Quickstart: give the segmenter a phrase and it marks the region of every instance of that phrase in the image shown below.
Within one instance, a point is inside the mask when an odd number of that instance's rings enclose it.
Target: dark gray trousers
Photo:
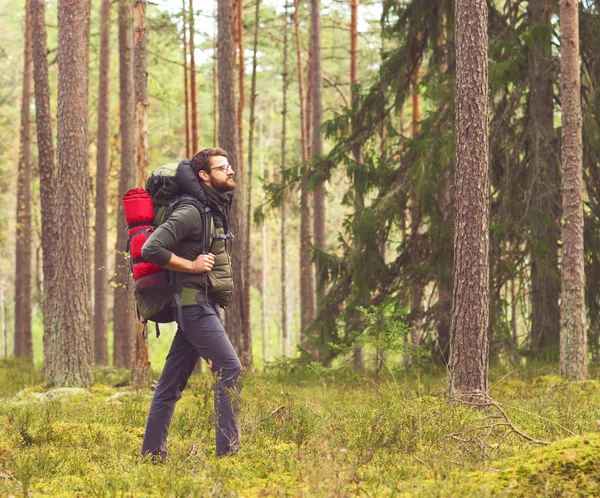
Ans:
[[[187,306],[182,308],[183,329],[180,322],[174,338],[152,400],[142,447],[142,454],[166,456],[166,439],[176,403],[180,398],[190,376],[200,357],[212,361],[212,372],[217,378],[214,393],[215,425],[216,431],[216,454],[221,455],[237,451],[239,443],[239,432],[237,420],[237,401],[241,392],[241,364],[213,306],[207,303],[203,303],[196,306]]]

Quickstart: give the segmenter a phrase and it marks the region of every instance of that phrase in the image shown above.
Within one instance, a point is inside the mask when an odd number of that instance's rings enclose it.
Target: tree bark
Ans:
[[[245,179],[246,185],[246,206],[245,210],[246,218],[246,229],[244,243],[244,267],[247,273],[244,279],[244,294],[246,302],[245,305],[247,312],[248,323],[243,327],[243,334],[244,356],[247,362],[246,367],[249,368],[252,364],[252,340],[251,329],[249,321],[250,313],[250,282],[251,264],[252,260],[250,239],[252,226],[251,215],[252,176],[253,172],[254,132],[256,121],[255,113],[256,103],[256,83],[257,63],[258,33],[260,17],[260,0],[256,0],[255,11],[255,27],[253,45],[253,52],[251,86],[250,107],[249,140],[248,145],[248,163],[247,174]]]
[[[298,79],[301,133],[302,175],[300,189],[301,193],[300,202],[300,283],[301,339],[301,343],[306,349],[307,343],[306,330],[316,315],[315,304],[315,288],[314,275],[312,270],[310,248],[311,235],[309,197],[307,183],[307,172],[309,152],[309,120],[305,111],[308,111],[308,98],[304,99],[303,88],[302,53],[299,26],[299,0],[294,0],[294,14],[293,18],[294,24]]]
[[[235,95],[234,50],[233,33],[231,29],[233,22],[233,13],[232,0],[219,0],[218,5],[218,67],[219,111],[219,145],[228,152],[229,163],[236,167],[236,190],[231,211],[230,227],[238,241],[244,241],[243,222],[244,224],[243,210],[244,202],[243,179],[237,166],[239,162],[237,117],[236,112]],[[242,248],[239,243],[233,243],[232,260],[234,290],[227,314],[227,326],[228,332],[238,353],[242,353],[241,334],[243,328],[244,304],[243,293],[244,285],[242,267]]]
[[[182,32],[183,36],[184,86],[185,112],[185,123],[186,145],[186,157],[190,159],[193,155],[191,145],[191,135],[189,86],[190,72],[188,66],[188,25],[185,0],[182,0],[182,19],[183,28]]]
[[[587,342],[585,296],[584,251],[583,183],[582,162],[582,120],[580,94],[581,90],[580,73],[578,0],[560,0],[560,17],[561,39],[560,47],[561,73],[560,79],[562,111],[562,154],[563,176],[562,189],[563,193],[562,206],[563,212],[562,227],[562,266],[561,270],[562,284],[560,347],[560,374],[572,380],[585,380],[587,376]]]
[[[33,69],[35,96],[36,122],[38,150],[38,169],[40,189],[41,219],[42,233],[41,240],[43,255],[43,318],[44,332],[43,337],[45,378],[51,377],[51,340],[54,279],[55,275],[55,255],[54,251],[56,236],[56,224],[54,219],[55,207],[55,188],[56,176],[52,126],[52,116],[50,106],[50,95],[48,75],[47,46],[47,40],[45,18],[45,0],[30,0],[33,54]]]
[[[95,245],[94,254],[95,260],[94,297],[94,346],[95,364],[100,365],[108,365],[107,329],[108,325],[107,294],[108,273],[107,268],[107,248],[108,184],[110,141],[109,115],[110,107],[110,0],[102,0],[101,11],[101,28],[99,78],[97,149],[96,195],[95,204]]]
[[[289,352],[289,330],[287,324],[287,259],[286,254],[287,250],[286,243],[287,207],[285,193],[285,189],[282,194],[280,209],[281,225],[280,233],[281,253],[281,307],[282,345],[281,352],[284,357],[288,356]],[[284,16],[283,41],[283,75],[282,73],[283,86],[282,105],[283,103],[282,116],[281,147],[281,175],[283,180],[286,167],[287,112],[288,68],[288,5],[286,1]],[[304,123],[301,121],[302,135],[302,153],[304,164],[306,160],[306,154],[304,138]],[[300,89],[300,107],[302,110],[302,91],[300,61],[298,62]],[[295,26],[297,31],[297,18],[298,0],[296,0],[296,8],[294,16],[295,20]],[[298,30],[296,33],[296,42],[297,50],[299,50]]]
[[[144,185],[148,172],[148,109],[147,66],[146,47],[146,0],[135,0],[135,21],[134,26],[135,38],[134,61],[134,79],[136,122],[136,161],[137,185]],[[136,319],[134,356],[132,372],[132,377],[135,388],[139,389],[149,386],[152,380],[150,364],[148,356],[148,343],[144,325],[141,321]]]
[[[320,0],[311,0],[311,47],[312,113],[312,141],[311,151],[313,159],[323,155],[322,136],[319,128],[322,122],[323,107],[322,100],[321,29]],[[314,242],[315,248],[321,251],[325,251],[326,238],[325,233],[325,193],[323,183],[319,181],[315,186],[313,194],[314,200]],[[317,300],[322,300],[325,296],[326,290],[323,286],[317,293]]]
[[[133,13],[132,4],[126,0],[119,0],[119,77],[120,101],[121,168],[119,186],[119,199],[117,217],[117,235],[115,265],[114,320],[114,341],[113,364],[117,367],[131,368],[132,364],[133,343],[135,327],[135,304],[133,296],[133,290],[128,288],[127,283],[129,279],[129,258],[126,252],[127,237],[125,217],[121,200],[126,192],[135,185],[135,117],[133,87]]]
[[[15,294],[15,331],[14,356],[27,358],[32,362],[33,357],[31,318],[31,281],[32,273],[31,258],[32,254],[31,243],[32,222],[31,217],[31,156],[30,115],[32,68],[32,41],[31,20],[29,8],[29,0],[26,0],[24,62],[21,111],[20,144],[17,187],[16,228]]]
[[[455,197],[454,280],[450,356],[448,375],[448,392],[450,396],[476,392],[487,392],[488,381],[489,259],[489,189],[488,166],[489,145],[488,138],[488,64],[487,5],[484,0],[456,0],[455,7],[456,55],[456,138]]]
[[[218,23],[217,8],[215,4],[214,13],[214,21],[213,44],[213,147],[217,148],[218,142],[218,117],[219,113],[218,106],[218,71],[217,48],[217,40],[218,34],[217,25]],[[218,5],[218,0],[215,1]]]
[[[191,155],[194,155],[199,149],[198,124],[198,104],[196,78],[195,51],[195,16],[193,4],[193,0],[189,0],[189,7],[190,11],[189,16],[189,41],[190,63],[190,88],[191,110]]]
[[[553,121],[553,102],[552,45],[551,6],[547,0],[529,0],[530,25],[533,35],[528,51],[530,88],[528,121],[531,172],[533,179],[531,235],[531,344],[534,349],[558,348],[559,342],[560,316],[559,302],[560,290],[560,280],[558,266],[558,249],[560,206],[560,175],[556,140]]]
[[[56,265],[56,294],[62,298],[56,301],[53,312],[52,373],[50,384],[60,386],[86,386],[93,383],[92,360],[92,342],[89,328],[88,277],[88,247],[87,228],[88,206],[88,166],[87,143],[88,119],[88,53],[89,19],[88,1],[82,0],[58,0],[58,39],[58,167],[57,184],[61,186],[61,195],[57,197],[56,210],[57,220]]]

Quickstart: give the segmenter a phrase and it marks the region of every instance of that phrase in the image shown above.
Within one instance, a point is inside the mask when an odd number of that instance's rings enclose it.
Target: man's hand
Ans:
[[[192,263],[191,273],[203,273],[210,272],[214,266],[215,256],[211,252],[207,254],[202,254],[197,257]]]

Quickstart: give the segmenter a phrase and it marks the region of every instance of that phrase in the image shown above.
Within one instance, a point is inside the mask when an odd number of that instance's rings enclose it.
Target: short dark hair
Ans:
[[[200,170],[203,170],[210,174],[210,157],[218,156],[229,157],[226,151],[220,148],[205,148],[195,154],[191,160],[191,166],[197,176]]]

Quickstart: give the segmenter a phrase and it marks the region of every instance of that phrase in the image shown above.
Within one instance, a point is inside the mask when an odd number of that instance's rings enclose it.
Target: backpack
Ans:
[[[159,323],[168,323],[174,321],[173,311],[170,305],[172,298],[180,308],[180,301],[174,281],[174,273],[144,259],[141,253],[143,245],[157,227],[164,223],[177,208],[186,205],[194,205],[201,215],[203,224],[202,254],[208,253],[211,237],[212,216],[208,207],[198,199],[198,195],[193,195],[197,190],[188,186],[199,181],[191,168],[190,162],[186,160],[179,164],[168,164],[154,170],[148,175],[144,189],[139,188],[128,190],[123,199],[124,210],[128,226],[128,245],[127,250],[130,254],[130,270],[134,280],[134,293],[138,318],[144,325],[144,337],[147,337],[147,321],[155,322],[157,338],[160,334]]]

